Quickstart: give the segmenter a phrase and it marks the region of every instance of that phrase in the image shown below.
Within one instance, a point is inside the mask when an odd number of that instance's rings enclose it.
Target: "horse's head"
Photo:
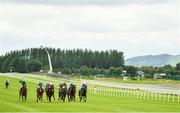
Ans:
[[[54,84],[51,85],[52,89],[54,89]]]
[[[67,87],[63,86],[61,87],[64,89]]]
[[[45,91],[44,90],[41,86],[39,89],[39,90],[41,93]]]
[[[86,88],[81,88],[81,92],[85,92],[86,90]]]

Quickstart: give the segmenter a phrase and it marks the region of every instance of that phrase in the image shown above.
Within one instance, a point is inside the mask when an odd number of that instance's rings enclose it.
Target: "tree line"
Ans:
[[[54,71],[61,71],[64,73],[75,73],[84,70],[88,69],[101,70],[105,69],[106,70],[111,68],[120,69],[121,69],[122,72],[122,67],[124,66],[124,59],[123,52],[115,50],[101,51],[94,51],[86,49],[80,49],[66,50],[51,48],[47,48],[48,51],[51,57],[52,64]],[[2,56],[0,56],[0,72],[10,72],[10,71],[23,73],[32,72],[36,72],[42,69],[44,70],[48,70],[49,69],[48,62],[48,58],[45,49],[41,48],[32,48],[28,49],[20,50],[16,51],[12,51]]]
[[[137,69],[140,70],[144,72],[144,74],[145,72],[147,76],[154,75],[152,74],[159,73],[163,73],[167,75],[167,77],[179,76],[180,78],[180,63],[177,63],[175,67],[171,66],[172,65],[167,65],[160,67],[146,66],[144,66]]]
[[[47,48],[50,54],[54,71],[55,72],[61,72],[64,74],[71,74],[92,75],[114,76],[123,76],[121,75],[135,77],[137,71],[142,71],[144,72],[146,77],[151,77],[156,73],[167,73],[165,74],[171,77],[176,76],[180,76],[180,63],[177,64],[176,67],[170,66],[172,65],[167,65],[160,67],[145,66],[141,67],[128,66],[124,65],[124,59],[123,52],[115,50],[103,51],[95,51],[84,49],[86,50],[80,49],[66,50],[51,48]],[[45,73],[49,70],[48,59],[45,49],[39,48],[30,48],[32,49],[27,49],[16,51],[12,51],[2,56],[0,56],[0,72],[16,72],[25,73],[34,72],[38,72],[42,69]],[[126,70],[126,73],[123,72],[123,70]]]

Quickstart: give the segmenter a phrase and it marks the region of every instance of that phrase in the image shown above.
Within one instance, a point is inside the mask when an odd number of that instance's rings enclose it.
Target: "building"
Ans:
[[[161,79],[166,77],[166,74],[164,73],[155,73],[153,76],[154,79]]]
[[[140,79],[142,79],[144,78],[144,72],[142,71],[137,71],[136,73],[138,81]]]

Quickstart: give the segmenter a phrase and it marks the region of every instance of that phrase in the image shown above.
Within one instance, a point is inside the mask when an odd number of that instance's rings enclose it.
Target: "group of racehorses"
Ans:
[[[63,101],[64,103],[67,96],[69,102],[71,101],[75,101],[76,97],[76,85],[72,84],[67,88],[67,87],[66,83],[63,83],[59,85],[58,94],[58,101]],[[51,100],[52,96],[55,101],[55,97],[54,95],[55,89],[54,84],[48,84],[50,83],[46,84],[45,90],[42,86],[42,82],[41,84],[39,84],[36,90],[37,96],[37,102],[39,101],[43,101],[43,96],[44,92],[46,93],[46,97],[49,102],[51,102],[52,98]],[[80,102],[82,101],[86,102],[87,96],[87,86],[86,84],[82,84],[81,89],[80,87],[78,94],[79,92],[79,96]],[[19,91],[19,99],[23,101],[26,101],[27,99],[27,94],[28,90],[26,86],[27,85],[22,85],[22,86]],[[6,81],[5,85],[7,89],[9,85],[9,82],[8,85]]]

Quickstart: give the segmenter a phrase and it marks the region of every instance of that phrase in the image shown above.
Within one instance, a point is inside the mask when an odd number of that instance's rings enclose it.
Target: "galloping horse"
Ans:
[[[46,86],[46,91],[47,101],[48,99],[50,103],[51,101],[51,99],[52,95],[55,101],[54,92],[54,85],[53,84],[49,84],[47,88]]]
[[[43,96],[44,90],[42,87],[37,87],[37,103],[40,99],[42,101],[43,100]]]
[[[63,100],[61,101],[65,102],[65,100],[67,92],[67,85],[64,83],[60,85],[59,92],[58,100]]]
[[[68,100],[69,102],[73,100],[74,101],[75,101],[75,97],[76,89],[76,85],[71,84],[69,88],[68,89],[68,94],[67,92],[68,98]]]
[[[80,90],[79,89],[79,93],[80,103],[82,99],[85,103],[86,102],[87,96],[87,86],[85,84],[83,88],[82,86]]]
[[[27,89],[26,86],[22,86],[19,92],[19,100],[20,100],[20,97],[22,98],[22,101],[26,101],[27,98]],[[21,97],[22,96],[22,97]]]

